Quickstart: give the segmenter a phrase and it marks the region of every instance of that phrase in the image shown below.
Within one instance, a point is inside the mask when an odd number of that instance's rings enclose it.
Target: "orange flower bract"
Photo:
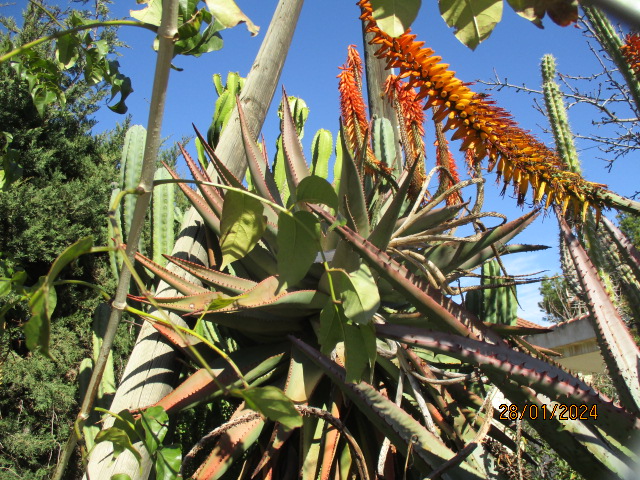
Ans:
[[[361,0],[357,3],[361,8],[365,30],[374,34],[371,44],[380,45],[375,56],[387,60],[387,68],[398,68],[400,78],[406,78],[409,86],[417,89],[417,99],[424,99],[424,108],[437,107],[433,120],[444,122],[444,130],[453,130],[452,140],[462,140],[461,150],[473,150],[475,161],[488,157],[490,170],[497,166],[497,171],[506,184],[512,183],[518,195],[519,202],[523,202],[527,191],[531,185],[534,202],[539,203],[546,196],[545,206],[552,204],[560,205],[564,212],[569,206],[576,217],[583,218],[591,204],[598,210],[603,206],[600,194],[605,185],[585,181],[580,175],[565,171],[562,162],[555,153],[518,126],[509,113],[495,105],[483,95],[478,95],[459,79],[432,49],[424,47],[424,42],[415,41],[416,36],[408,31],[396,38],[390,37],[377,26],[369,0]]]
[[[625,44],[620,48],[626,60],[636,74],[636,75],[640,74],[640,33],[635,33],[633,34],[628,34],[625,38]]]

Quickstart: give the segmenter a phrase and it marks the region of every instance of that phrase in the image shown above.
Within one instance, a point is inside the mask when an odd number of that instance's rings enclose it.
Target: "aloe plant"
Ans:
[[[521,411],[533,405],[545,421],[535,420],[531,425],[583,475],[625,477],[636,456],[626,447],[639,438],[635,389],[629,381],[633,363],[615,355],[625,390],[624,407],[613,403],[581,379],[550,361],[544,352],[517,338],[528,331],[488,322],[456,303],[454,281],[497,257],[538,248],[507,243],[535,219],[537,210],[465,237],[456,236],[456,229],[493,216],[482,211],[482,177],[460,181],[429,198],[424,195],[435,172],[425,175],[415,196],[407,195],[422,164],[404,141],[404,161],[396,174],[377,156],[366,119],[351,123],[345,108],[336,149],[340,152],[339,178],[331,185],[314,163],[305,160],[289,98],[283,91],[281,130],[284,191],[238,104],[243,143],[251,178],[250,191],[198,132],[199,140],[219,181],[214,183],[183,148],[183,154],[201,194],[184,185],[176,173],[168,169],[207,225],[214,262],[208,267],[170,255],[166,259],[200,282],[191,281],[139,254],[136,260],[180,294],[135,298],[181,315],[197,324],[192,331],[166,321],[161,314],[137,313],[198,365],[178,388],[154,404],[172,413],[224,395],[241,398],[233,415],[200,440],[185,457],[181,473],[200,479],[220,478],[234,461],[243,462],[243,470],[277,479],[301,473],[302,478],[358,477],[483,479],[503,476],[494,459],[496,441],[519,452],[518,435],[510,435],[514,418],[491,403],[496,387]],[[555,175],[568,181],[557,185],[544,173],[529,171],[529,161],[557,165],[550,152],[507,121],[500,129],[484,122],[463,122],[469,104],[504,121],[505,115],[474,95],[433,59],[428,78],[420,80],[427,106],[443,107],[434,111],[435,123],[450,117],[443,129],[455,128],[465,150],[473,149],[476,160],[486,153],[523,199],[529,184],[534,186],[536,200],[565,207],[570,201],[575,222],[591,202],[600,207],[601,187],[564,172]],[[445,202],[451,194],[471,186],[479,189],[474,204]],[[534,147],[521,151],[515,164],[507,133]],[[453,89],[428,92],[438,70]],[[564,421],[558,414],[559,406],[586,412],[583,417]],[[390,45],[416,53],[410,35]],[[615,335],[607,340],[612,344],[621,339],[629,353],[627,337]],[[210,340],[197,333],[204,324],[212,334]],[[439,100],[451,94],[450,104]],[[390,63],[401,56],[395,51]],[[365,15],[370,30],[373,21]]]
[[[254,443],[261,443],[267,452],[258,466],[272,476],[283,475],[289,462],[296,462],[305,479],[323,476],[333,468],[346,472],[361,465],[372,476],[377,466],[401,474],[407,455],[412,459],[411,476],[443,471],[451,478],[499,478],[499,474],[481,460],[490,453],[485,438],[508,442],[498,431],[481,427],[494,407],[469,397],[458,383],[472,381],[464,365],[478,364],[483,374],[516,402],[539,394],[568,405],[588,405],[599,417],[567,423],[555,418],[539,431],[546,437],[562,424],[568,443],[580,453],[572,464],[581,473],[625,474],[625,460],[607,442],[626,444],[637,435],[636,418],[551,362],[533,347],[525,351],[510,337],[519,333],[513,328],[506,337],[446,296],[451,281],[500,254],[529,249],[506,243],[533,220],[536,212],[469,238],[442,237],[457,226],[478,220],[461,205],[436,207],[446,199],[446,192],[429,202],[406,199],[414,165],[405,167],[397,182],[399,192],[364,196],[365,181],[359,169],[357,155],[342,141],[343,162],[338,192],[312,170],[305,161],[288,101],[283,101],[282,141],[290,201],[287,209],[275,183],[274,174],[245,124],[241,108],[240,117],[254,193],[245,190],[201,136],[203,146],[223,183],[214,184],[183,149],[184,155],[202,196],[181,185],[218,242],[222,269],[208,268],[173,257],[167,259],[202,281],[206,287],[191,284],[139,254],[138,261],[183,294],[177,297],[154,297],[157,304],[214,326],[220,338],[234,338],[235,348],[221,341],[216,345],[228,351],[251,388],[273,385],[283,390],[304,413],[307,404],[320,410],[313,419],[303,420],[302,429],[286,430],[255,415],[245,402],[222,429],[227,436],[206,438],[196,449],[210,452],[196,469],[195,454],[188,454],[183,469],[197,478],[217,478]],[[157,404],[172,412],[229,392],[241,379],[225,362],[208,353],[213,379],[204,367]],[[189,354],[190,345],[206,352],[206,346],[194,338],[186,343],[157,321],[156,328]],[[437,355],[447,355],[445,371],[454,385],[442,384],[443,369],[436,369]],[[472,410],[454,409],[452,424],[446,419],[454,399]],[[379,452],[379,443],[386,436],[396,449]],[[333,385],[353,402],[351,410],[329,385]],[[434,340],[410,347],[421,334]],[[351,437],[360,448],[348,442],[340,447],[340,438]],[[292,458],[291,446],[303,446],[298,456]],[[480,181],[457,184],[456,190]],[[473,418],[471,425],[454,419]],[[380,211],[376,221],[369,216],[372,211]],[[548,379],[556,377],[562,380],[553,385]],[[251,455],[242,457],[248,466]],[[505,381],[504,371],[513,372]],[[590,445],[599,436],[596,448]]]

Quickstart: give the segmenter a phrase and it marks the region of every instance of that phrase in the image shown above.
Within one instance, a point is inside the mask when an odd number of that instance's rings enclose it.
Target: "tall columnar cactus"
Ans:
[[[128,194],[124,196],[123,205],[115,204],[121,192],[134,190],[139,182],[146,136],[146,129],[139,125],[132,125],[126,133],[120,165],[120,183],[115,185],[110,200],[109,208],[115,207],[112,218],[108,224],[108,236],[115,239],[118,234],[122,240],[126,244],[135,206],[136,195]],[[154,261],[163,264],[167,263],[161,255],[170,253],[174,242],[174,223],[176,218],[175,193],[175,184],[163,184],[154,188],[153,199],[151,211],[151,231],[146,237],[152,240],[150,251]],[[115,252],[111,251],[109,255],[112,272],[117,279],[120,266]],[[168,174],[164,168],[158,168],[155,174],[155,181],[170,178]],[[144,251],[144,245],[141,237],[139,249]]]
[[[628,61],[623,52],[622,48],[624,44],[614,27],[603,12],[599,8],[583,6],[584,13],[589,24],[595,33],[597,39],[609,55],[624,78],[628,86],[632,97],[635,103],[634,110],[640,113],[640,81],[633,67]]]
[[[621,308],[625,303],[632,312],[640,312],[640,283],[629,267],[621,259],[621,252],[617,246],[610,230],[597,230],[596,220],[589,214],[587,222],[582,230],[582,245],[587,248],[592,261],[603,283],[613,302]],[[555,80],[556,75],[555,62],[551,55],[544,55],[542,62],[542,68],[543,86],[548,117],[553,130],[555,142],[561,159],[572,172],[580,173],[580,164],[570,128],[566,108],[559,88]],[[610,26],[601,12],[594,11],[589,14],[593,17],[593,21],[598,23],[603,31],[607,31]],[[563,262],[564,274],[569,277],[575,273],[572,262]],[[623,302],[619,301],[618,291],[622,292]],[[575,281],[571,280],[571,284],[576,285]],[[585,292],[580,292],[582,299]],[[561,235],[561,246],[564,241]],[[636,314],[632,318],[638,318]]]
[[[581,173],[580,164],[569,122],[563,97],[555,80],[556,76],[556,66],[555,59],[552,55],[548,54],[543,57],[541,65],[545,103],[548,112],[548,117],[552,128],[557,151],[559,156],[571,171],[577,173]]]
[[[226,85],[222,85],[222,76],[219,74],[213,74],[213,81],[218,98],[215,103],[213,118],[207,133],[207,139],[210,145],[216,148],[222,132],[229,120],[236,102],[236,96],[240,94],[241,89],[245,82],[245,78],[234,72],[229,72],[226,81]]]
[[[500,265],[497,259],[493,259],[482,264],[481,289],[468,291],[465,300],[465,307],[478,315],[483,321],[498,324],[509,325],[513,326],[517,324],[517,310],[518,306],[516,294],[516,287],[510,279],[503,276]],[[502,285],[506,283],[510,283],[507,285]]]

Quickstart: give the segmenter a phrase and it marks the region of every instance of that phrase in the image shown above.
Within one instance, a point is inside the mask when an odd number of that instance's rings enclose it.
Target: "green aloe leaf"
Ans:
[[[323,178],[314,175],[310,175],[302,180],[299,184],[296,190],[296,198],[297,202],[304,202],[327,205],[337,211],[339,202],[336,194],[333,188],[329,182]]]
[[[261,202],[251,197],[235,191],[228,191],[225,196],[220,226],[221,234],[220,243],[223,259],[221,270],[232,262],[242,258],[253,249],[264,232],[266,227],[266,220],[263,214],[264,209]]]
[[[243,390],[236,390],[233,393],[243,398],[249,408],[258,412],[273,421],[281,423],[282,425],[291,430],[302,426],[302,416],[296,409],[292,401],[279,388],[272,386],[267,386],[263,387],[254,387]]]
[[[279,276],[289,285],[294,285],[304,278],[317,255],[321,233],[319,220],[311,213],[304,211],[298,211],[292,215],[287,212],[279,213],[277,242],[278,250],[277,258]]]
[[[361,381],[367,371],[371,372],[375,364],[376,356],[376,338],[372,323],[364,325],[344,324],[344,339],[345,361],[346,373],[345,382],[352,383]]]
[[[342,304],[330,302],[321,311],[319,319],[320,324],[319,339],[322,353],[326,355],[330,354],[333,349],[339,342],[344,340],[344,326],[347,322],[347,318],[344,314]]]
[[[411,26],[417,15],[421,5],[421,0],[371,0],[371,4],[373,11],[373,15],[379,26],[384,32],[393,37],[397,37],[401,35]]]
[[[472,49],[474,49],[491,34],[496,25],[502,19],[503,0],[439,0],[440,14],[449,27],[455,28],[455,35],[463,44]]]
[[[410,444],[421,446],[413,450],[414,455],[412,458],[417,468],[425,475],[456,455],[436,436],[421,425],[406,412],[365,382],[347,383],[345,370],[323,355],[312,347],[297,339],[290,337],[295,346],[322,368],[325,372],[341,390],[366,416],[373,426],[390,439],[394,446],[402,448],[405,452]],[[447,471],[447,477],[453,479],[471,479],[478,480],[486,478],[465,462]]]

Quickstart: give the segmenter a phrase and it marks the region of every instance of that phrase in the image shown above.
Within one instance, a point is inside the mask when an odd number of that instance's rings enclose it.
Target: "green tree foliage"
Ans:
[[[631,241],[636,248],[640,248],[640,218],[630,214],[622,213],[618,216],[619,224],[620,228]]]
[[[0,65],[0,125],[11,137],[10,148],[22,170],[22,177],[0,191],[0,276],[9,276],[22,269],[26,274],[25,285],[33,285],[45,274],[58,254],[79,238],[91,235],[97,245],[106,244],[106,212],[112,183],[116,178],[116,167],[128,121],[109,133],[95,138],[91,133],[94,122],[91,116],[107,95],[105,89],[88,85],[82,74],[83,59],[65,75],[63,85],[66,103],[52,102],[39,112],[25,82],[6,64]],[[52,360],[27,351],[21,326],[30,318],[27,306],[18,302],[6,312],[0,335],[0,478],[47,478],[55,464],[59,450],[66,440],[78,405],[77,375],[79,363],[90,348],[92,312],[100,301],[95,292],[81,286],[58,287],[58,300],[52,320]],[[24,25],[19,30],[11,19],[2,18],[1,22],[10,33],[0,33],[0,44],[6,45],[9,39],[21,43],[44,34],[57,22],[31,4],[25,12]],[[61,278],[71,278],[99,284],[109,288],[109,271],[106,256],[84,255],[64,271]],[[117,347],[116,359],[130,347],[132,335],[124,324]],[[0,299],[0,308],[15,300],[15,293],[9,293]],[[106,32],[105,38],[112,50],[117,41],[112,32]],[[53,52],[43,47],[39,54],[52,59]],[[63,14],[57,10],[52,10],[57,18]]]

